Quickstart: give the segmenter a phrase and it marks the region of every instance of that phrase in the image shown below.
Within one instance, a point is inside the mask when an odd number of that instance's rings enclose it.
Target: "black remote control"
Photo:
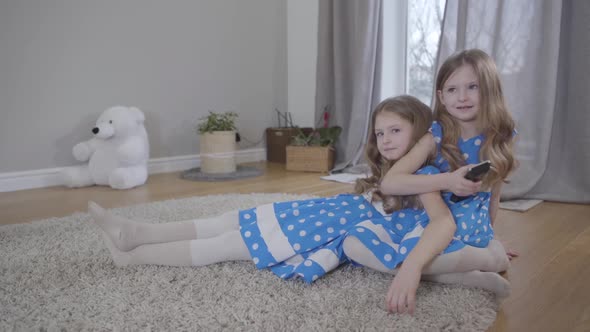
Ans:
[[[480,181],[487,173],[491,167],[491,161],[487,160],[480,163],[470,168],[469,169],[465,176],[465,178],[474,182]],[[453,194],[450,200],[455,203],[465,199],[470,196],[466,196],[460,197]]]

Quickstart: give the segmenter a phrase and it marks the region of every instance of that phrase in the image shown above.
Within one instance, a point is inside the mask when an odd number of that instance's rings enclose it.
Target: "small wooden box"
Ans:
[[[271,162],[286,163],[286,146],[290,144],[292,138],[298,134],[300,130],[307,134],[311,133],[313,130],[313,128],[267,128],[266,131],[267,160]]]
[[[286,149],[286,169],[290,171],[328,172],[333,168],[335,159],[335,149],[331,146],[324,147],[318,146],[287,146]]]

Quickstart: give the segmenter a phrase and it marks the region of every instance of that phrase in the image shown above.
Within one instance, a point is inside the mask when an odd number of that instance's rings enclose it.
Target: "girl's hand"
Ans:
[[[394,278],[390,287],[389,288],[386,299],[386,305],[389,312],[396,313],[404,313],[406,312],[412,315],[414,314],[416,293],[419,283],[421,274],[420,270],[409,266],[405,267],[402,263],[402,266],[397,274]]]
[[[474,165],[468,165],[461,167],[449,174],[448,183],[447,187],[449,191],[456,195],[461,197],[473,195],[479,191],[481,187],[482,181],[475,182],[465,179],[465,176],[469,168]]]

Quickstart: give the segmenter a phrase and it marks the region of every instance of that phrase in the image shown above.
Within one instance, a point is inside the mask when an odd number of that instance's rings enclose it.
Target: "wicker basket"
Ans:
[[[286,169],[290,171],[328,172],[333,168],[335,159],[335,149],[331,146],[321,147],[323,146],[286,146]]]
[[[267,153],[267,161],[271,162],[286,163],[286,146],[290,144],[293,137],[297,135],[301,131],[306,135],[310,134],[313,130],[313,128],[305,127],[307,128],[267,128],[266,131]]]

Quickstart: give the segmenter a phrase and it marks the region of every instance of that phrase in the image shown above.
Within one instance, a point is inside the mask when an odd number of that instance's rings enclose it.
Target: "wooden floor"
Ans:
[[[511,281],[512,295],[503,301],[496,322],[489,331],[590,331],[590,206],[546,202],[524,213],[501,210],[495,231],[498,238],[507,246],[517,250],[521,256],[513,261],[509,271],[504,275]],[[77,211],[86,212],[87,200],[93,200],[106,207],[116,207],[169,199],[205,195],[231,193],[292,193],[328,196],[352,190],[352,185],[321,181],[318,173],[286,172],[282,164],[259,163],[252,164],[265,170],[264,175],[255,178],[226,182],[194,182],[180,179],[178,173],[152,175],[146,185],[131,190],[119,191],[103,187],[92,187],[80,189],[70,189],[55,187],[6,193],[0,193],[0,224],[24,223],[32,220],[65,216]]]

